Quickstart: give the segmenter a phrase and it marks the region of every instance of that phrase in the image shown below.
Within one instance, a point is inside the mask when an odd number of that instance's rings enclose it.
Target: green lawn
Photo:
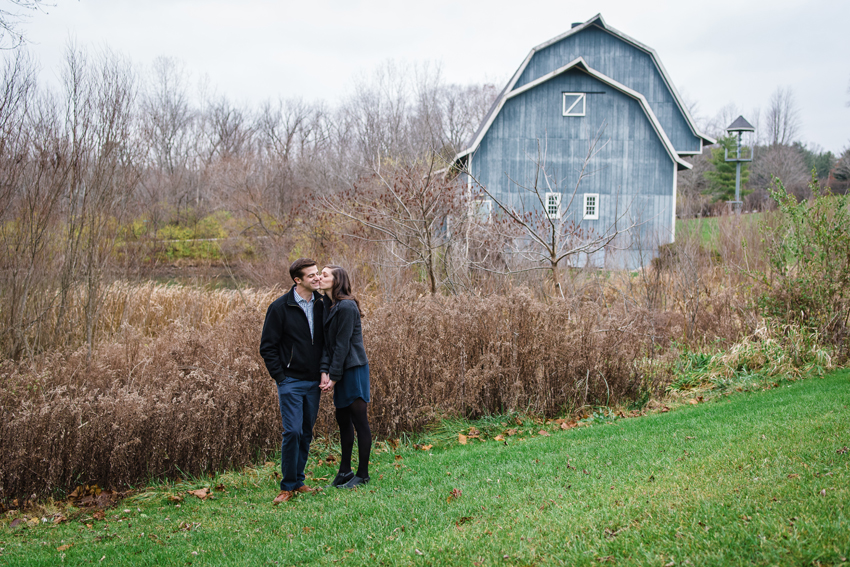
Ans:
[[[294,564],[385,565],[845,565],[850,549],[850,371],[841,371],[824,378],[788,383],[767,391],[736,394],[643,417],[561,431],[555,425],[495,423],[501,429],[521,429],[505,441],[472,439],[461,447],[455,435],[426,451],[407,446],[374,455],[371,485],[353,492],[330,489],[275,508],[270,503],[277,492],[273,465],[190,484],[157,487],[106,512],[105,520],[93,520],[90,511],[65,510],[68,522],[10,525],[11,515],[0,526],[0,563],[22,565],[92,564],[103,565],[290,565]],[[187,489],[220,484],[227,488],[205,502],[184,493]],[[333,468],[313,462],[310,475],[332,478]],[[180,505],[168,501],[168,494],[186,497]]]
[[[689,234],[698,235],[700,243],[707,248],[712,250],[716,250],[718,246],[718,240],[720,236],[718,224],[720,218],[716,217],[704,217],[700,218],[677,219],[675,227],[677,238],[683,238]],[[740,220],[745,226],[750,228],[757,227],[759,222],[762,222],[764,218],[764,213],[752,213],[742,215]]]

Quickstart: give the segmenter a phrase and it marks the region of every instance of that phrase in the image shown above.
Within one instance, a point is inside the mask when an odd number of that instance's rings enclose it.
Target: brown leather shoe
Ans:
[[[295,490],[296,493],[312,493],[316,491],[312,488],[305,485],[302,485]]]
[[[293,498],[295,495],[294,491],[281,490],[277,497],[273,500],[273,504],[276,505],[281,503],[286,502]]]

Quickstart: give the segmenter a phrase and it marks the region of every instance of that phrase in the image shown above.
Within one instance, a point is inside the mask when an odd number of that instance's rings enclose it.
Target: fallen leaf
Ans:
[[[61,551],[59,552],[65,551],[71,548],[74,544],[67,544],[57,547],[57,551]]]
[[[398,448],[400,444],[400,439],[386,439],[387,443],[394,449]]]
[[[429,445],[425,445],[421,446],[421,450],[426,451],[430,450],[434,446],[431,444],[427,444]]]
[[[506,432],[507,435],[510,436],[516,435],[518,433],[517,429],[513,428],[512,429],[508,429]]]
[[[499,434],[500,435],[496,435],[494,438],[495,441],[504,441],[505,439],[503,435]]]
[[[690,399],[688,403],[692,405],[698,405],[699,402],[695,399]]]
[[[670,408],[666,406],[663,406],[661,410],[661,413],[665,413],[670,411]]]
[[[203,488],[190,491],[186,492],[202,500],[206,500],[211,494],[210,490],[207,486]]]
[[[551,435],[550,433],[544,430],[541,430],[537,433],[542,436],[547,436],[547,437]]]
[[[401,455],[395,455],[395,460],[398,461],[403,459]]]
[[[302,528],[302,530],[304,533],[308,533],[314,529],[314,527],[306,526]]]
[[[458,434],[458,440],[459,444],[464,445],[468,444],[467,443],[467,436],[463,434]]]
[[[24,520],[20,518],[17,518],[11,522],[10,527],[16,527],[21,524],[24,523]]]
[[[422,556],[420,555],[425,555],[420,550],[416,549],[414,550],[416,554]]]
[[[849,449],[848,448],[847,446],[843,446],[843,447],[837,450],[836,452],[839,454],[843,454],[847,453]]]
[[[460,498],[462,494],[462,490],[457,488],[453,488],[447,499],[447,502],[449,502]]]
[[[567,422],[563,422],[563,420],[560,424],[560,428],[563,430],[569,429],[570,427],[570,426]]]
[[[345,552],[348,553],[354,553],[355,551],[355,549],[351,548],[353,549],[346,549]]]
[[[331,463],[336,462],[336,457],[333,455],[328,455],[325,460],[327,463]]]
[[[790,474],[789,473],[788,478],[792,479],[795,478],[799,478],[800,475],[795,473],[796,474]]]
[[[264,462],[265,466],[275,466],[276,464],[276,463],[268,461]]]
[[[105,512],[102,510],[96,510],[92,515],[93,519],[98,520],[104,520],[105,516]]]
[[[53,521],[53,524],[59,524],[68,520],[67,519],[64,515],[60,515],[56,517],[55,517]]]
[[[825,496],[826,494],[826,489],[822,489],[819,493],[820,496]]]
[[[222,483],[221,483],[215,487],[214,490],[219,491],[225,491],[226,489],[225,485]]]

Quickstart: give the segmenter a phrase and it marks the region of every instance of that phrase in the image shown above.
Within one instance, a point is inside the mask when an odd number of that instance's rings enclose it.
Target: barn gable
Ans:
[[[500,103],[514,91],[534,82],[560,68],[566,63],[581,58],[590,67],[629,89],[642,94],[679,155],[701,154],[703,142],[710,144],[716,141],[698,131],[694,121],[669,78],[655,51],[607,25],[600,14],[561,35],[532,49],[494,103],[483,123],[471,140],[462,155],[475,150],[481,140],[486,123],[498,109]]]

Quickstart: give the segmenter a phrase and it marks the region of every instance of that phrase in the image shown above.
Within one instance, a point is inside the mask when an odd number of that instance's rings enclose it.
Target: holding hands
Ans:
[[[328,373],[321,373],[320,389],[323,391],[333,391],[335,383],[334,381],[330,380]]]

